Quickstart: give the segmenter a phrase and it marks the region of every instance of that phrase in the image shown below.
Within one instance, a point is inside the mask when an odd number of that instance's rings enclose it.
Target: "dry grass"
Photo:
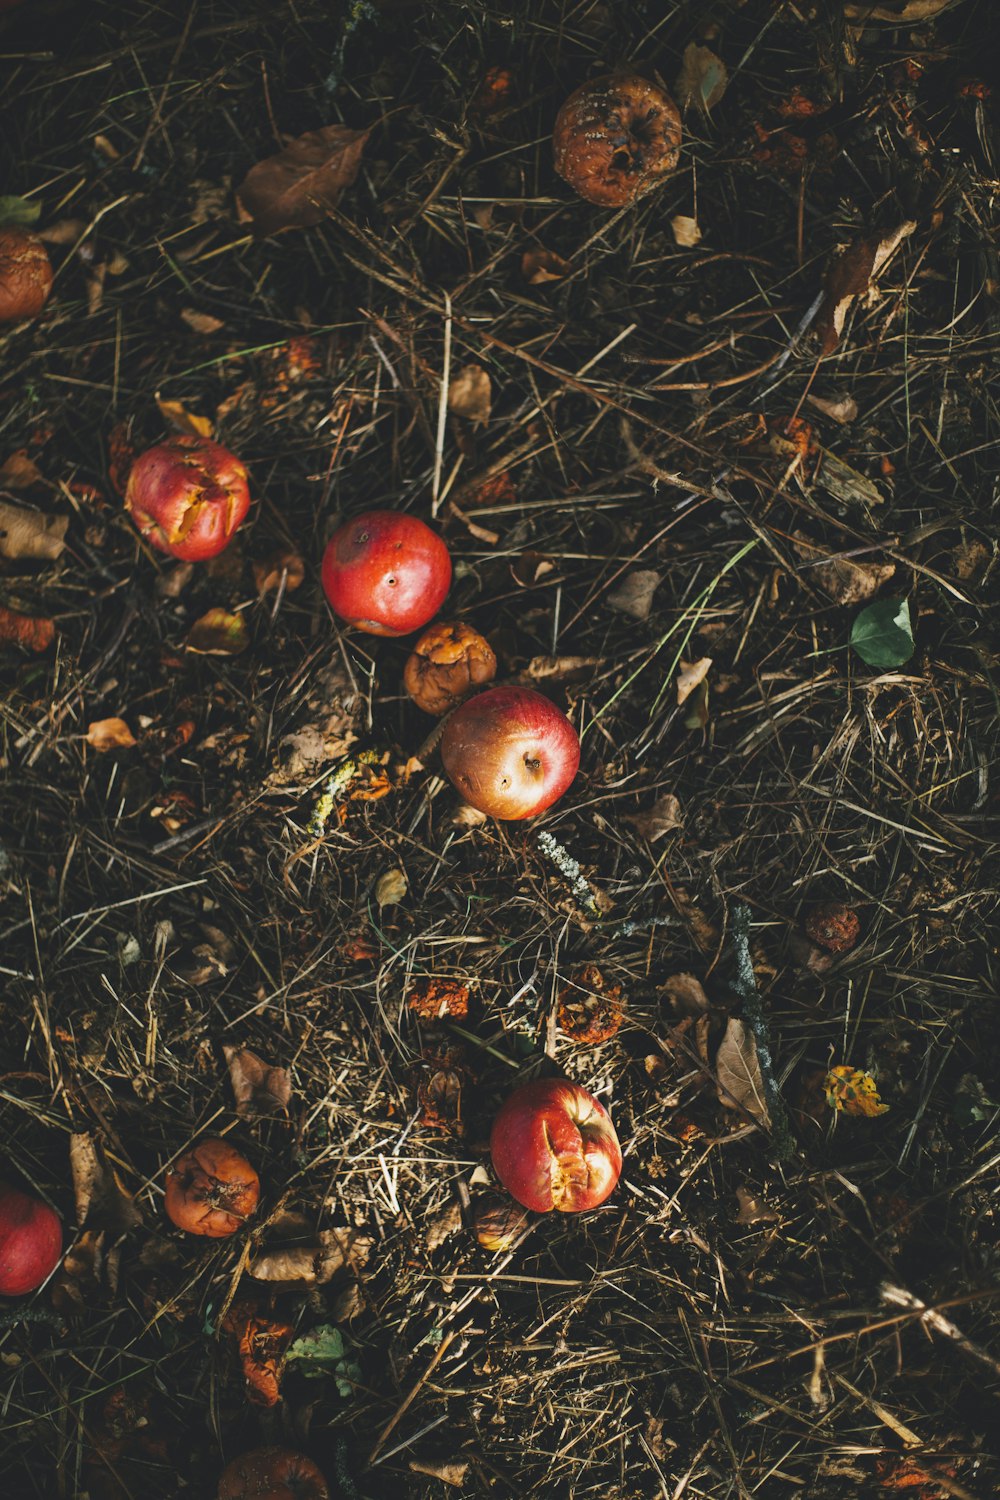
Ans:
[[[74,1221],[66,1138],[83,1129],[99,1135],[145,1218],[118,1243],[109,1229],[77,1310],[53,1311],[47,1294],[2,1313],[3,1496],[210,1495],[222,1460],[264,1439],[302,1442],[345,1496],[538,1495],[621,1500],[876,1495],[904,1452],[935,1478],[922,1493],[986,1498],[997,1492],[997,1106],[963,1125],[955,1103],[967,1074],[996,1097],[996,658],[987,617],[997,530],[997,100],[965,92],[997,27],[989,0],[964,0],[932,27],[845,33],[837,5],[720,4],[713,12],[734,81],[710,121],[689,114],[682,170],[653,198],[618,216],[575,202],[551,172],[547,141],[557,103],[600,62],[635,56],[671,81],[702,17],[682,6],[380,4],[349,40],[326,4],[61,7],[43,0],[0,37],[8,190],[41,196],[44,223],[80,219],[90,260],[60,248],[57,295],[43,319],[3,338],[3,456],[26,446],[51,485],[31,498],[73,516],[68,553],[54,566],[1,564],[0,598],[56,617],[56,653],[3,665],[0,1115],[10,1164]],[[429,512],[434,487],[457,567],[453,607],[490,635],[509,675],[542,656],[585,658],[573,675],[540,684],[564,702],[584,736],[581,778],[543,824],[609,905],[594,921],[527,825],[462,827],[434,768],[403,775],[429,725],[399,694],[405,645],[340,636],[322,604],[315,563],[336,517],[376,503]],[[376,1239],[350,1335],[363,1377],[352,1398],[290,1371],[276,1412],[248,1407],[221,1319],[242,1269],[243,1243],[196,1246],[167,1235],[160,1206],[164,1165],[206,1129],[232,1131],[261,1168],[267,1208],[296,1207],[318,1227],[355,1225]],[[624,1185],[595,1215],[539,1219],[509,1257],[489,1257],[461,1226],[429,1250],[430,1229],[478,1189],[491,1113],[515,1079],[554,1064],[608,1099],[627,1153]],[[108,476],[109,433],[124,422],[139,446],[160,436],[155,392],[209,415],[251,468],[258,504],[235,567],[201,568],[175,598],[158,586],[169,570],[139,551]],[[256,243],[233,221],[224,187],[289,134],[337,119],[375,127],[360,180],[328,224]],[[789,1158],[720,1104],[705,1071],[734,998],[728,926],[734,901],[751,906],[756,973],[796,1142]],[[795,533],[834,556],[893,563],[917,621],[918,652],[902,670],[874,673],[844,648],[855,607],[834,603],[794,545]],[[918,223],[833,355],[818,365],[807,320],[835,245],[909,218]],[[404,1004],[409,986],[433,974],[472,986],[471,1018],[445,1028],[463,1084],[461,1132],[428,1128],[415,1099],[420,1057],[436,1045]],[[626,1026],[597,1049],[567,1043],[553,1024],[559,986],[590,959],[626,994]],[[885,497],[878,510],[841,504],[760,434],[796,413]],[[239,1121],[227,1085],[222,1045],[246,1045],[294,1074],[290,1118]],[[802,974],[788,950],[791,928],[823,898],[861,910],[864,942],[823,976]],[[348,736],[386,756],[393,791],[308,830],[324,780]],[[794,88],[833,101],[804,174],[753,154]],[[446,323],[452,369],[481,362],[494,382],[490,425],[437,430]],[[890,1113],[874,1121],[832,1117],[809,1083],[840,1061],[875,1071]],[[119,1490],[91,1462],[108,1435],[107,1395],[123,1385],[144,1405],[156,1443],[118,1452]],[[191,621],[212,605],[240,608],[253,640],[243,657],[189,657],[180,647]],[[672,685],[681,653],[714,661],[709,725],[687,728]],[[714,1008],[704,1057],[662,988],[679,971],[699,977]],[[303,588],[258,599],[248,563],[291,545],[308,560]],[[273,1309],[302,1331],[331,1318],[339,1285],[277,1292]],[[663,575],[647,621],[616,613],[607,599],[637,566]],[[515,100],[485,122],[467,111],[484,68],[511,66]],[[627,819],[671,791],[684,825],[651,845]],[[126,717],[139,746],[97,756],[83,738],[90,720]],[[563,281],[526,285],[520,257],[538,246],[571,262]],[[942,1311],[969,1345],[884,1294],[889,1284]],[[843,428],[803,400],[852,394],[860,415]],[[379,909],[373,887],[393,867],[409,881],[404,901]],[[485,506],[462,499],[471,483],[503,474],[513,487]],[[678,248],[669,221],[696,208],[704,240]],[[461,1491],[409,1466],[467,1462]],[[304,730],[325,735],[329,757],[304,766],[300,755]],[[738,1190],[767,1206],[768,1217],[740,1223]],[[222,320],[211,336],[188,327],[185,308]]]

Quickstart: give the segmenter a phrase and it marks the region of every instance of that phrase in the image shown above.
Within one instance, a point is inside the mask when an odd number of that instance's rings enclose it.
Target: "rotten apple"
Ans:
[[[548,699],[532,689],[508,686],[490,689],[464,703],[447,723],[440,743],[444,771],[465,800],[480,811],[499,819],[521,819],[535,816],[553,804],[566,791],[579,769],[580,740],[566,716]]]
[[[325,1479],[316,1465],[301,1453],[275,1446],[253,1450],[231,1461],[219,1479],[218,1500],[329,1500],[329,1492]]]
[[[400,636],[424,627],[439,609],[451,586],[452,568],[449,552],[441,538],[417,517],[390,510],[370,510],[350,519],[333,534],[324,552],[321,574],[325,595],[336,614],[362,631],[381,636]]]
[[[46,304],[53,281],[53,270],[45,244],[37,235],[22,227],[12,226],[0,229],[0,323],[15,322],[36,316]]]
[[[196,435],[177,435],[143,452],[133,464],[127,481],[125,505],[139,531],[156,549],[183,561],[203,561],[222,553],[247,514],[250,504],[247,472],[240,460],[221,444]]]
[[[404,667],[404,686],[415,704],[426,713],[439,717],[455,708],[477,688],[492,680],[496,673],[496,656],[486,639],[474,628],[461,622],[438,622],[427,629],[417,641]]]
[[[611,1118],[597,1099],[577,1084],[562,1078],[538,1079],[519,1087],[503,1104],[493,1123],[490,1141],[492,1164],[502,1185],[522,1206],[537,1212],[551,1211],[576,1212],[594,1208],[604,1202],[616,1185],[622,1168],[621,1148]]]
[[[672,99],[656,85],[635,72],[625,71],[585,82],[565,101],[556,119],[553,136],[555,170],[584,200],[602,207],[619,207],[631,204],[652,190],[677,164],[682,133],[680,115]]]
[[[16,1296],[31,1292],[47,1279],[61,1258],[63,1241],[61,1221],[55,1212],[45,1203],[9,1184],[0,1183],[0,1295]]]
[[[206,1138],[178,1158],[166,1172],[164,1211],[175,1225],[188,1233],[213,1238],[226,1238],[242,1227],[257,1208],[260,1194],[259,1177],[249,1161],[236,1147],[219,1138]]]

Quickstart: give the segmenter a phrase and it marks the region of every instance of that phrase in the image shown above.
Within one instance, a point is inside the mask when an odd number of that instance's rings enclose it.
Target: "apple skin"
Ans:
[[[240,460],[221,444],[193,435],[177,435],[143,452],[133,464],[126,486],[125,506],[140,533],[158,550],[183,561],[203,561],[222,553],[247,514],[250,504],[247,472]]]
[[[580,740],[566,716],[547,698],[531,689],[505,686],[487,690],[464,703],[446,724],[441,741],[441,754],[445,772],[465,801],[481,811],[496,818],[515,820],[536,816],[557,801],[572,783],[580,764]]]
[[[33,1291],[45,1281],[58,1264],[62,1254],[63,1238],[61,1221],[54,1211],[45,1203],[9,1184],[0,1183],[0,1295],[17,1296]]]
[[[321,575],[325,594],[334,612],[348,623],[371,635],[397,637],[422,628],[437,612],[450,589],[452,574],[451,558],[444,541],[418,518],[397,511],[376,509],[362,513],[343,524],[332,536],[323,555]]]
[[[562,1078],[532,1080],[515,1091],[503,1104],[492,1126],[490,1145],[493,1167],[502,1185],[523,1206],[536,1212],[579,1212],[597,1207],[612,1193],[622,1170],[622,1152],[611,1118],[598,1100],[577,1084]]]

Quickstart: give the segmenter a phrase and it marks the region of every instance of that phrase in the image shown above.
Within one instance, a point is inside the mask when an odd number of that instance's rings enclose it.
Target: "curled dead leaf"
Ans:
[[[375,889],[375,898],[379,908],[400,903],[407,894],[408,884],[405,874],[401,869],[397,868],[385,872],[377,881]]]
[[[554,252],[537,247],[524,252],[521,263],[521,273],[525,281],[530,285],[538,285],[561,280],[571,273],[572,269],[571,263]]]
[[[736,1190],[738,1205],[737,1224],[747,1226],[763,1222],[776,1222],[780,1215],[761,1198],[740,1185]]]
[[[291,227],[306,227],[320,223],[357,178],[365,145],[371,132],[355,130],[340,123],[306,133],[290,142],[283,150],[257,163],[248,173],[236,191],[237,204],[244,222],[251,222],[256,236],[267,236]]]
[[[289,1073],[285,1068],[268,1064],[250,1049],[224,1045],[223,1050],[229,1071],[230,1081],[234,1095],[237,1114],[244,1118],[287,1110],[292,1091]]]
[[[677,1015],[681,1016],[698,1017],[706,1014],[709,1008],[709,1001],[701,983],[694,975],[687,973],[678,973],[668,978],[662,986],[663,993]]]
[[[640,835],[652,843],[683,824],[683,817],[679,800],[674,794],[663,794],[648,810],[631,814],[625,814],[625,820],[631,824]]]
[[[105,719],[91,722],[88,726],[86,737],[88,744],[95,750],[102,753],[118,748],[130,748],[136,744],[135,738],[125,721],[120,718],[112,717]]]
[[[369,1260],[374,1242],[370,1237],[349,1229],[326,1229],[308,1243],[268,1248],[252,1257],[248,1269],[254,1279],[265,1282],[303,1281],[323,1285],[345,1268],[357,1272],[362,1270]]]
[[[808,566],[804,576],[820,587],[836,602],[842,604],[864,603],[872,599],[881,587],[895,575],[896,567],[894,563],[860,562],[848,557],[825,557],[825,553],[799,533],[794,533],[792,539],[796,553]]]
[[[683,705],[694,691],[699,687],[706,678],[712,664],[712,658],[703,657],[692,663],[681,661],[676,684],[677,700],[678,707]]]
[[[65,549],[65,537],[69,524],[69,517],[53,516],[0,502],[0,555],[12,560],[27,559],[56,560]],[[4,480],[0,474],[0,484]]]
[[[817,316],[816,327],[821,339],[821,348],[824,355],[831,354],[838,344],[849,312],[856,298],[866,296],[882,270],[903,240],[913,233],[917,222],[910,219],[890,231],[863,236],[857,239],[833,262],[828,271],[823,302]]]
[[[256,561],[252,564],[255,582],[260,596],[282,589],[290,593],[300,587],[305,577],[305,565],[302,556],[294,551],[286,549],[274,553],[264,561]]]
[[[678,214],[673,217],[670,222],[675,242],[680,248],[692,248],[700,243],[702,239],[702,232],[696,218]]]
[[[219,331],[225,326],[224,321],[212,315],[206,314],[190,308],[182,308],[180,312],[181,319],[197,334],[207,336]]]
[[[435,1478],[457,1490],[464,1487],[470,1466],[469,1461],[433,1462],[411,1459],[408,1464],[411,1472]]]
[[[24,448],[11,453],[0,467],[0,487],[15,491],[27,489],[43,480],[43,474]]]
[[[184,643],[187,650],[197,654],[228,656],[240,654],[249,645],[249,635],[244,617],[221,608],[214,608],[209,610],[194,623]]]
[[[86,1131],[70,1135],[69,1152],[74,1191],[77,1223],[90,1229],[109,1230],[116,1234],[124,1232],[142,1222],[142,1214],[132,1195],[126,1190],[116,1170],[109,1162],[102,1146]]]
[[[771,1123],[754,1033],[739,1018],[730,1017],[716,1056],[716,1068],[719,1098],[724,1107],[732,1109],[735,1103],[742,1106],[751,1116],[765,1126]]]
[[[448,409],[454,414],[475,424],[484,424],[489,421],[492,399],[492,381],[486,369],[481,365],[470,363],[459,370],[452,376],[448,391]]]
[[[180,400],[163,399],[157,394],[155,398],[158,409],[165,422],[172,431],[181,434],[209,438],[213,435],[213,424],[211,419],[190,412]]]

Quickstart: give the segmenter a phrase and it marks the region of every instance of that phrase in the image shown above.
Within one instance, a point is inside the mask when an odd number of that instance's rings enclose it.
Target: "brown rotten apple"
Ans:
[[[404,669],[404,686],[416,705],[425,712],[439,717],[455,708],[476,689],[494,678],[497,664],[494,652],[483,636],[472,627],[460,622],[438,622],[427,629],[416,643]]]
[[[624,71],[583,83],[566,101],[557,115],[553,135],[555,171],[586,201],[604,207],[620,207],[632,203],[650,191],[677,166],[681,139],[681,119],[675,103],[662,89],[636,73]]]
[[[206,1138],[175,1161],[166,1174],[164,1207],[167,1215],[176,1226],[189,1233],[212,1238],[225,1238],[236,1232],[256,1210],[260,1194],[259,1176],[244,1155],[226,1141],[215,1138]]]
[[[50,1207],[36,1198],[9,1184],[0,1183],[0,1295],[9,1296],[23,1295],[36,1289],[54,1270],[62,1255],[62,1229],[60,1219]]]
[[[329,1500],[329,1490],[321,1472],[311,1460],[299,1453],[279,1447],[265,1447],[247,1453],[235,1459],[227,1466],[219,1480],[218,1500]]]
[[[53,271],[46,247],[40,238],[26,229],[12,226],[0,229],[0,322],[14,322],[36,316],[46,304],[53,281]]]
[[[392,510],[370,510],[343,524],[332,536],[323,555],[321,574],[324,591],[335,613],[360,630],[380,636],[400,636],[421,628],[437,613],[451,585],[452,567],[449,553],[442,539],[418,518]]]
[[[507,686],[490,689],[462,704],[445,726],[440,746],[445,773],[468,804],[497,819],[521,819],[535,816],[554,803],[567,790],[578,770],[580,755],[579,738],[566,716],[548,699],[532,689]]]
[[[141,534],[157,549],[183,561],[202,561],[222,553],[246,515],[250,504],[247,473],[241,461],[222,445],[195,435],[177,435],[143,452],[132,466],[126,488],[125,505]]]
[[[579,1085],[563,1079],[539,1079],[522,1086],[505,1101],[494,1121],[490,1141],[493,1166],[502,1185],[523,1206],[539,1213],[554,1210],[573,1212],[591,1209],[604,1202],[616,1185],[622,1168],[622,1155],[616,1131],[603,1105]]]

